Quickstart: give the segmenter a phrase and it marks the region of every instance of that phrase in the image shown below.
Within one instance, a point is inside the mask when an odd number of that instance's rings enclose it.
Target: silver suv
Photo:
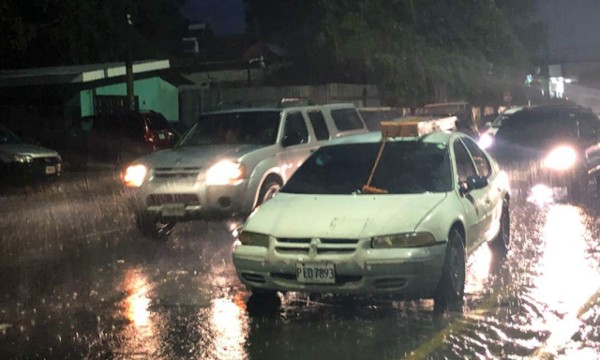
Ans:
[[[177,222],[182,221],[228,217],[248,214],[257,206],[274,196],[283,185],[310,154],[330,139],[368,132],[366,125],[353,104],[330,104],[328,105],[302,106],[283,108],[254,108],[222,111],[204,114],[174,148],[149,154],[134,161],[124,172],[122,177],[133,203],[138,228],[145,236],[157,239],[167,239]]]

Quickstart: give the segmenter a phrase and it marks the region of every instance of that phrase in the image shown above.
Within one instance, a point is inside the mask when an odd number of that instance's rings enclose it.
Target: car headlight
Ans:
[[[417,247],[431,245],[435,243],[435,239],[433,235],[429,233],[406,233],[404,234],[400,234],[381,236],[377,236],[372,239],[372,248],[398,248]]]
[[[560,146],[553,149],[544,159],[542,163],[542,167],[548,168],[559,171],[566,170],[572,168],[575,164],[577,160],[577,152],[572,147],[568,146]]]
[[[234,185],[239,183],[246,175],[245,167],[241,163],[229,160],[222,160],[217,163],[209,168],[206,173],[206,185],[227,185],[231,184]]]
[[[494,139],[492,135],[485,133],[483,134],[482,134],[478,141],[478,145],[483,149],[487,149],[493,145]]]
[[[33,157],[29,155],[17,154],[16,153],[13,157],[13,159],[15,162],[24,163],[30,163],[33,161]]]
[[[127,167],[123,175],[123,181],[126,187],[140,187],[144,183],[147,173],[147,168],[143,165],[140,164],[136,165],[131,165]]]
[[[269,244],[269,237],[268,235],[251,232],[243,231],[240,234],[238,239],[242,245],[253,246],[257,246],[264,247],[268,248]]]

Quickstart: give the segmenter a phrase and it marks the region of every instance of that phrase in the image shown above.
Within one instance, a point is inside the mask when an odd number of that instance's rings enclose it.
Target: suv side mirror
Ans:
[[[489,183],[488,178],[480,175],[473,175],[468,177],[466,181],[460,183],[460,191],[463,195],[473,190],[485,188]]]

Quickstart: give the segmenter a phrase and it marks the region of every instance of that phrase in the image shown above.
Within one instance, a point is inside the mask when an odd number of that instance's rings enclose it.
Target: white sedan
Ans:
[[[463,303],[466,255],[485,242],[505,254],[509,244],[509,200],[508,179],[493,159],[470,138],[462,133],[437,131],[423,136],[383,138],[378,132],[343,140],[318,150],[305,162],[276,196],[261,206],[247,219],[234,245],[233,260],[238,275],[244,285],[257,295],[273,295],[277,291],[288,292],[381,295],[392,295],[402,299],[433,298],[436,306],[442,309]]]

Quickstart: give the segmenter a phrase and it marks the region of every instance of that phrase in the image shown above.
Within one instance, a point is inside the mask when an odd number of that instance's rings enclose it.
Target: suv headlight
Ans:
[[[33,161],[33,157],[29,155],[17,154],[16,153],[13,157],[13,159],[15,162],[24,163],[30,163]]]
[[[209,168],[206,173],[206,185],[235,185],[239,183],[246,175],[245,167],[241,163],[229,160],[223,160],[218,162],[214,165]]]
[[[252,232],[242,231],[240,234],[238,239],[242,245],[253,246],[257,246],[264,247],[268,248],[269,244],[269,236],[264,234],[256,233]]]
[[[390,235],[381,236],[377,236],[372,239],[372,248],[402,248],[426,246],[434,244],[436,242],[434,236],[430,233],[409,233]]]
[[[555,148],[546,156],[542,162],[542,167],[548,168],[559,171],[563,171],[572,168],[575,164],[577,160],[577,152],[572,147],[568,146],[560,146]]]
[[[140,187],[144,183],[147,173],[147,168],[143,165],[140,164],[136,165],[132,165],[128,166],[123,174],[123,181],[126,187]]]

